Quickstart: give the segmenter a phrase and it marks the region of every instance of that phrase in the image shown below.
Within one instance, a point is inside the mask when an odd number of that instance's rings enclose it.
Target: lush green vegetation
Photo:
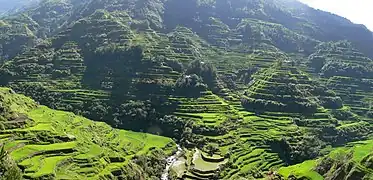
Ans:
[[[363,141],[355,142],[350,144],[346,147],[337,148],[331,152],[326,156],[320,159],[307,161],[301,164],[282,168],[281,167],[278,173],[287,179],[295,178],[318,179],[371,179],[373,174],[373,169],[371,165],[372,155],[372,151],[373,145],[371,140],[369,141]]]
[[[6,152],[4,158],[15,162],[1,168],[0,172],[19,174],[26,179],[159,179],[166,166],[166,159],[176,148],[174,140],[183,148],[171,168],[169,178],[196,179],[316,179],[371,178],[371,157],[368,152],[373,130],[373,85],[373,39],[372,32],[341,17],[311,8],[294,0],[78,0],[44,0],[39,3],[0,18],[0,85],[11,89],[0,89],[0,143]],[[342,157],[333,157],[339,151],[346,155]],[[16,93],[21,93],[34,99],[39,105],[32,100]]]
[[[175,150],[175,144],[171,139],[154,135],[115,129],[104,123],[95,122],[74,114],[50,109],[44,106],[38,106],[31,100],[21,95],[14,94],[12,90],[2,88],[0,93],[4,110],[2,114],[2,126],[0,143],[4,145],[2,151],[7,151],[8,154],[3,153],[2,158],[12,158],[24,172],[23,177],[27,179],[48,178],[54,178],[58,177],[72,179],[79,178],[102,179],[111,179],[115,177],[130,178],[150,178],[153,176],[159,176],[165,166],[165,162],[164,158]],[[9,163],[1,164],[6,166],[0,172],[6,172],[5,177],[14,176],[6,173],[20,174],[18,171],[11,169],[12,164],[10,160]]]
[[[4,147],[5,146],[1,146],[0,157],[0,179],[5,180],[10,179],[19,180],[23,177],[22,176],[20,169],[17,166],[15,162],[13,160],[8,154]]]

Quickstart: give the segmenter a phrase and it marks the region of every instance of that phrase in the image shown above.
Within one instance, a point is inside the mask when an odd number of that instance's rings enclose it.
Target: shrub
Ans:
[[[200,95],[200,92],[204,91],[208,88],[207,87],[203,82],[201,78],[195,74],[191,74],[193,75],[184,75],[177,80],[176,85],[176,92],[181,95],[190,96],[194,97]]]
[[[22,179],[22,175],[20,170],[17,166],[15,162],[9,157],[7,152],[5,151],[4,146],[2,146],[0,152],[0,180],[20,180]]]
[[[280,150],[283,152],[279,152],[284,156],[286,162],[289,164],[295,164],[311,159],[318,157],[320,155],[320,151],[324,146],[325,148],[325,143],[315,136],[303,136],[301,140],[296,143],[290,143],[288,139],[283,138],[280,142]]]
[[[115,110],[114,117],[114,125],[117,126],[127,129],[141,130],[148,125],[149,125],[150,121],[156,119],[156,112],[154,108],[152,106],[149,101],[134,101],[130,100],[122,104]]]
[[[202,78],[203,82],[209,86],[210,88],[214,88],[217,80],[217,71],[215,67],[212,64],[203,62],[198,60],[196,60],[191,63],[187,69],[186,74],[189,75],[195,74],[200,77]]]
[[[331,111],[332,115],[339,120],[357,120],[357,119],[353,113],[348,109],[336,109]]]

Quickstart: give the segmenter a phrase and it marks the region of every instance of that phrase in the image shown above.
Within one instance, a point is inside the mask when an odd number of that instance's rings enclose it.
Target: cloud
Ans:
[[[370,30],[373,30],[373,19],[372,21],[373,13],[373,0],[298,0],[300,1],[307,4],[312,7],[326,11],[332,12],[333,13],[344,17],[350,20],[355,23],[362,24],[366,25]]]

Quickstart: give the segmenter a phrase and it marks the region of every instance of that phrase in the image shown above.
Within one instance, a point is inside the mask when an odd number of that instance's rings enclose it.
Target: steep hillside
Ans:
[[[324,157],[316,160],[307,161],[301,164],[280,169],[278,173],[287,179],[303,179],[328,179],[332,180],[343,179],[370,179],[373,177],[372,160],[372,154],[371,154],[373,146],[371,141],[361,141],[350,144],[346,147],[334,149],[331,153]]]
[[[237,1],[223,0],[214,1],[194,0],[189,1],[175,0],[126,0],[112,1],[100,0],[90,1],[62,0],[54,1],[49,0],[41,2],[38,6],[30,8],[23,12],[14,14],[15,17],[27,16],[40,26],[34,33],[42,37],[54,35],[61,30],[70,26],[80,19],[91,15],[98,9],[104,9],[111,12],[118,11],[126,11],[133,20],[130,24],[143,30],[148,27],[154,30],[170,32],[179,25],[190,28],[200,36],[207,40],[212,44],[231,49],[243,50],[241,46],[248,47],[261,42],[275,46],[287,52],[297,52],[312,53],[315,45],[321,41],[328,41],[349,40],[361,51],[372,57],[370,48],[373,43],[372,33],[366,27],[353,24],[348,20],[338,16],[311,8],[294,0],[241,0]],[[28,26],[31,22],[25,22]]]
[[[148,134],[114,129],[104,123],[98,123],[67,112],[53,110],[46,107],[37,105],[34,101],[21,95],[16,94],[10,89],[0,88],[1,130],[0,143],[15,162],[16,162],[23,172],[23,178],[28,179],[53,179],[57,178],[68,179],[86,178],[93,179],[112,179],[116,177],[140,179],[155,176],[159,177],[165,166],[165,157],[175,149],[175,145],[171,139]]]
[[[325,82],[328,87],[335,90],[340,97],[344,100],[346,104],[349,104],[354,112],[364,116],[370,116],[371,108],[371,87],[373,67],[372,59],[368,58],[354,48],[350,43],[344,41],[342,42],[320,44],[317,51],[309,57],[312,71],[321,75],[321,80]]]
[[[164,169],[169,170],[170,174],[162,174],[171,179],[245,179],[276,178],[277,170],[285,179],[292,175],[298,178],[307,174],[312,179],[329,178],[335,175],[341,177],[356,172],[336,161],[312,160],[325,157],[341,148],[351,148],[350,144],[356,141],[370,142],[373,131],[372,89],[373,69],[373,34],[363,26],[354,24],[344,18],[311,8],[294,0],[78,0],[45,0],[33,6],[0,19],[0,85],[31,97],[43,106],[38,106],[31,100],[4,88],[3,143],[10,156],[20,168],[25,178],[55,177],[59,179],[94,178],[159,179]],[[352,166],[364,166],[361,176],[369,177],[370,156],[363,160],[353,161]],[[174,138],[180,146],[176,155],[170,157],[167,166],[163,159],[177,149],[170,138]],[[335,166],[328,172],[316,171],[310,167],[323,168]],[[298,172],[292,169],[307,166],[305,171]],[[163,136],[151,135],[137,132],[146,132]]]

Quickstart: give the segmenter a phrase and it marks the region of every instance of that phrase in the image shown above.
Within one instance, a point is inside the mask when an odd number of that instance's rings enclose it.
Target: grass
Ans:
[[[60,143],[54,143],[46,145],[27,145],[17,149],[10,154],[16,161],[23,160],[19,165],[32,166],[27,170],[30,171],[27,175],[35,178],[51,174],[55,174],[58,163],[66,159],[88,160],[88,162],[98,162],[96,165],[93,164],[95,171],[113,170],[114,166],[120,169],[128,163],[103,164],[97,161],[101,156],[120,157],[125,157],[130,158],[135,154],[147,154],[151,148],[163,148],[168,144],[173,142],[171,139],[154,135],[114,129],[104,123],[91,121],[85,118],[67,112],[52,110],[44,106],[40,107],[28,112],[29,117],[33,119],[38,125],[21,130],[28,132],[32,132],[45,131],[55,136],[70,137],[75,141]],[[91,171],[83,168],[73,170],[79,177],[79,174]],[[125,149],[125,154],[117,151],[121,149]],[[71,150],[66,154],[62,150]],[[44,154],[51,154],[52,156],[45,157]],[[37,154],[42,154],[42,156],[34,156]],[[69,166],[68,162],[63,166]],[[118,142],[117,146],[114,142]],[[167,153],[171,153],[169,150]]]
[[[28,141],[26,140],[17,140],[13,141],[6,141],[4,148],[5,146],[5,150],[9,150],[20,145],[23,145],[28,143]]]
[[[176,97],[170,98],[170,100],[178,102],[178,107],[174,115],[182,117],[191,119],[197,124],[203,126],[218,126],[225,122],[229,119],[229,115],[233,115],[233,107],[227,103],[224,99],[214,94],[210,91],[206,91],[202,97],[196,98]]]
[[[324,179],[321,175],[314,171],[313,170],[314,167],[316,166],[317,162],[316,160],[310,160],[303,162],[303,163],[292,166],[280,168],[278,172],[282,175],[287,178],[290,175],[295,175],[297,178],[304,177],[308,178],[312,180],[322,180]]]
[[[50,131],[52,130],[53,132],[53,128],[52,124],[46,123],[40,123],[35,126],[34,126],[27,128],[21,130],[23,131]]]
[[[131,146],[136,147],[140,147],[141,145],[141,150],[137,151],[136,154],[140,155],[146,153],[151,148],[161,148],[168,144],[172,142],[172,140],[168,138],[165,138],[155,135],[143,133],[134,132],[130,131],[120,131],[119,133],[119,137],[124,140],[122,141],[121,145],[125,145],[125,143],[131,143],[135,144]]]
[[[103,149],[99,146],[95,144],[93,144],[89,147],[88,152],[80,154],[74,157],[74,158],[79,159],[91,159],[99,157],[103,153]]]
[[[248,153],[245,155],[238,158],[237,161],[239,163],[243,161],[243,159],[250,159],[252,157],[258,157],[265,152],[264,151],[263,149],[256,149],[254,150],[253,151]]]
[[[369,140],[371,141],[365,141],[360,144],[355,145],[353,149],[353,160],[356,162],[360,162],[364,157],[373,152],[373,140]]]
[[[53,157],[49,157],[45,158],[41,161],[41,165],[39,169],[38,168],[37,173],[36,173],[31,176],[36,177],[40,177],[42,176],[51,174],[51,175],[55,174],[56,168],[56,166],[64,160],[70,158],[70,156],[55,156]]]
[[[15,92],[8,88],[6,88],[0,87],[0,95],[2,103],[8,107],[10,111],[13,111],[21,113],[25,113],[35,107],[35,103],[32,99],[19,94],[13,93]]]
[[[58,143],[47,145],[27,145],[20,148],[16,150],[11,152],[11,156],[17,161],[28,157],[31,157],[36,154],[43,153],[41,154],[48,153],[54,153],[52,152],[58,153],[64,150],[71,150],[76,147],[77,143],[75,142],[67,142],[65,143]]]
[[[207,171],[216,170],[218,169],[220,164],[224,164],[226,162],[221,162],[217,163],[213,162],[209,162],[205,161],[202,159],[200,150],[196,149],[196,151],[193,156],[193,160],[192,161],[195,166],[193,167],[196,169],[197,169],[201,171]]]
[[[373,140],[369,140],[367,141],[362,141],[351,143],[348,145],[352,147],[342,147],[336,148],[330,152],[327,156],[333,159],[339,160],[338,159],[338,158],[343,157],[347,155],[347,153],[352,152],[353,154],[352,159],[351,159],[354,164],[360,167],[366,168],[360,164],[363,159],[368,155],[372,155],[371,154],[373,150]],[[278,172],[285,177],[289,177],[289,175],[294,175],[299,178],[304,177],[308,178],[312,180],[323,180],[324,178],[319,174],[313,170],[318,164],[321,160],[322,159],[319,159],[315,160],[311,160],[295,165],[287,167],[284,167],[280,168]]]
[[[38,179],[48,177],[82,179],[101,179],[103,174],[110,175],[113,170],[121,170],[128,165],[129,160],[136,155],[147,155],[151,149],[163,149],[164,154],[171,154],[175,147],[175,144],[172,139],[150,134],[114,129],[102,122],[95,122],[68,112],[53,110],[45,106],[37,106],[32,100],[21,95],[16,94],[5,88],[0,88],[0,95],[7,104],[9,111],[14,112],[25,113],[33,123],[29,123],[26,127],[21,127],[14,129],[1,130],[2,136],[1,142],[5,144],[5,149],[9,151],[10,156],[21,166],[25,168],[24,177]],[[124,162],[112,162],[108,161],[109,158],[116,158]]]
[[[43,156],[35,156],[31,158],[25,160],[18,164],[21,166],[26,167],[25,173],[30,173],[37,172],[39,170],[40,166],[41,158],[42,160]]]

